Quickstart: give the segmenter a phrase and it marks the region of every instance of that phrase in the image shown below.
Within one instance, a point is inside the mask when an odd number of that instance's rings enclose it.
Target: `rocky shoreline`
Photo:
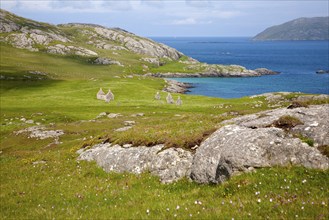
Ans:
[[[193,88],[192,84],[188,83],[179,82],[174,80],[165,79],[166,85],[163,91],[171,93],[179,93],[184,94],[190,91],[189,88]]]
[[[251,70],[244,70],[240,72],[237,71],[233,72],[228,72],[230,71],[224,72],[214,71],[210,72],[192,73],[174,73],[170,72],[166,73],[149,73],[145,75],[150,76],[162,78],[188,78],[217,77],[254,77],[266,75],[275,75],[280,73],[281,72],[274,71],[264,68],[257,68],[259,69]]]

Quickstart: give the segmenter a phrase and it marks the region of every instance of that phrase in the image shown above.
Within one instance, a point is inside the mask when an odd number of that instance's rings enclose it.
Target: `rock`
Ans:
[[[26,120],[25,123],[28,124],[33,124],[34,122],[34,120],[30,119],[31,120]]]
[[[114,131],[118,132],[123,132],[128,130],[132,128],[132,126],[124,126],[126,127],[119,128]]]
[[[85,48],[81,47],[71,46],[67,46],[60,44],[56,44],[56,45],[47,47],[48,50],[46,51],[49,53],[65,55],[73,54],[81,56],[95,56],[99,55],[95,52]]]
[[[178,82],[179,81],[165,79],[166,85],[166,86],[163,90],[163,91],[171,93],[185,93],[189,91],[188,88],[192,88],[191,84]]]
[[[124,125],[127,126],[131,126],[135,125],[136,122],[134,121],[124,121]]]
[[[160,67],[160,60],[157,58],[141,58],[142,61],[145,61],[154,65],[158,67],[159,65]]]
[[[329,70],[317,70],[316,73],[318,74],[322,74],[329,73]]]
[[[91,161],[93,160],[107,172],[128,172],[138,174],[148,171],[155,175],[159,176],[161,183],[170,183],[178,180],[184,177],[189,176],[191,163],[193,157],[191,153],[182,149],[173,148],[162,150],[165,145],[158,145],[151,147],[139,146],[141,147],[130,147],[124,148],[118,145],[113,146],[108,143],[104,144],[100,144],[95,146],[91,149],[81,153],[78,159],[83,160]]]
[[[64,134],[64,131],[62,130],[46,130],[46,127],[40,126],[34,126],[15,132],[13,132],[17,135],[24,134],[22,133],[27,133],[30,135],[27,137],[32,138],[36,138],[41,140],[49,138],[53,138],[57,141],[59,137]]]
[[[44,164],[46,164],[46,161],[42,160],[40,161],[36,161],[32,162],[33,165]]]
[[[122,116],[122,115],[118,113],[119,114],[113,113],[111,113],[106,116],[109,118],[116,118]]]
[[[105,65],[116,65],[123,66],[119,61],[115,61],[107,58],[100,58],[100,57],[94,60],[95,65],[96,64]]]
[[[261,75],[275,75],[280,73],[281,72],[274,71],[264,68],[258,68],[254,70],[256,72],[260,74]]]
[[[135,113],[137,114],[133,114],[130,116],[135,117],[143,117],[144,115],[144,113]]]
[[[296,125],[289,131],[294,134],[301,134],[306,137],[311,138],[320,145],[328,145],[329,141],[329,105],[322,105],[318,106],[310,106],[309,108],[281,109],[267,111],[256,114],[244,116],[222,122],[223,125],[230,124],[219,129],[203,142],[197,150],[193,160],[191,178],[195,181],[201,183],[222,183],[233,175],[241,172],[245,172],[250,168],[268,167],[273,166],[300,165],[309,168],[324,169],[328,169],[329,165],[329,159],[318,150],[309,146],[280,128],[270,127],[276,119],[284,115],[298,118],[303,124]]]
[[[107,116],[107,113],[105,112],[100,113],[96,118],[98,118],[96,119],[101,118]]]
[[[39,50],[33,47],[34,42],[31,38],[27,37],[27,35],[23,33],[19,33],[17,34],[10,34],[7,38],[6,36],[6,41],[11,42],[12,45],[17,48],[27,49],[31,51],[37,51]]]
[[[178,60],[183,54],[172,48],[162,44],[158,43],[146,38],[137,37],[133,34],[128,32],[121,29],[113,29],[101,27],[94,27],[94,31],[101,36],[111,41],[115,41],[119,42],[125,46],[129,50],[136,53],[146,55],[153,57],[164,58]]]

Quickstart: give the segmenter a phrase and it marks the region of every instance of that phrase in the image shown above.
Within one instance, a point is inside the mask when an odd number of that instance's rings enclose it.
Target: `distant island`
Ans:
[[[270,40],[329,40],[329,17],[315,17],[311,18],[300,18],[284,23],[280,25],[273,26],[268,28],[254,37],[253,40],[259,41]]]

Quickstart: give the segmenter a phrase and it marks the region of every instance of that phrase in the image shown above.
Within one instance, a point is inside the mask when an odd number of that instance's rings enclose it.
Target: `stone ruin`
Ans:
[[[169,92],[166,98],[167,103],[169,104],[173,104],[174,102],[174,101],[170,93]]]
[[[182,101],[179,95],[178,98],[176,102],[176,106],[177,104],[178,106],[182,105]]]
[[[104,100],[105,94],[102,89],[103,88],[100,88],[96,96],[98,98],[96,99],[103,100]]]
[[[154,98],[156,99],[154,100],[160,100],[161,98],[160,94],[161,93],[157,92]]]
[[[110,88],[107,94],[104,93],[101,87],[100,90],[98,92],[96,96],[97,96],[97,99],[102,100],[103,100],[108,103],[109,102],[112,100],[114,100],[114,95],[111,91]]]

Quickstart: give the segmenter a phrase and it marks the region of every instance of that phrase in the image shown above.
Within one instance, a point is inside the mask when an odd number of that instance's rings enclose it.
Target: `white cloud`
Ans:
[[[192,17],[188,18],[187,18],[175,20],[170,23],[173,25],[188,25],[205,24],[209,24],[213,22],[210,20],[205,21],[203,20],[197,20],[194,18],[190,18]]]
[[[18,9],[28,11],[38,11],[61,12],[74,13],[79,12],[99,12],[122,11],[131,10],[131,1],[129,0],[122,1],[108,0],[1,0],[1,5],[4,9],[11,10]]]

